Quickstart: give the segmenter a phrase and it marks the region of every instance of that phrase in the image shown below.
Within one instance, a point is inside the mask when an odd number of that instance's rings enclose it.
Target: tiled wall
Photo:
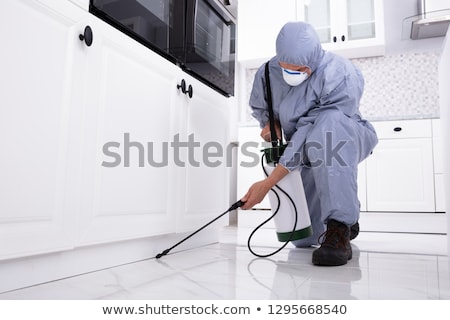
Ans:
[[[389,56],[355,59],[351,60],[361,69],[365,79],[365,89],[360,108],[363,117],[370,120],[416,119],[427,118],[439,118],[438,73],[439,53],[410,53]],[[247,70],[247,96],[248,98],[256,69]],[[248,110],[243,121],[253,121]]]

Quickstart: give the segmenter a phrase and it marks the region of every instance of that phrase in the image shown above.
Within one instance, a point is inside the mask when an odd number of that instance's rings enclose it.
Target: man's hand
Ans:
[[[267,122],[267,123],[263,129],[262,130],[260,136],[267,142],[271,142],[271,141],[270,122]],[[274,126],[275,126],[276,136],[278,140],[281,140],[281,135],[282,135],[281,131],[281,127],[279,121],[275,121]]]
[[[246,194],[242,199],[240,200],[246,203],[240,208],[244,210],[250,209],[254,206],[262,201],[271,188],[266,179],[255,183],[251,186]]]
[[[270,175],[265,179],[257,182],[252,185],[249,189],[245,196],[240,199],[242,201],[246,203],[240,208],[244,210],[251,209],[255,205],[261,202],[269,191],[273,187],[285,176],[290,172],[286,168],[280,165],[277,165]]]

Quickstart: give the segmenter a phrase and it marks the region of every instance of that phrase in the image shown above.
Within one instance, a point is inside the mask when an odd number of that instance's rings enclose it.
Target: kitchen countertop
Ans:
[[[417,120],[438,119],[440,119],[440,115],[425,115],[421,116],[407,115],[399,115],[397,116],[377,116],[365,117],[366,120],[373,121],[373,122],[377,121],[398,121]]]

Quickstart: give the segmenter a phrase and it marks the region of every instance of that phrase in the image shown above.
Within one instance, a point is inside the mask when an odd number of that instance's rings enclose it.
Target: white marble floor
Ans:
[[[362,233],[353,242],[353,258],[347,265],[339,267],[316,267],[311,264],[312,249],[297,249],[289,245],[277,254],[268,258],[257,258],[247,249],[247,240],[251,229],[226,226],[221,233],[221,242],[194,249],[172,253],[158,260],[151,259],[1,294],[0,299],[80,299],[137,300],[146,299],[182,300],[263,299],[330,299],[334,300],[349,299],[420,299],[450,299],[450,271],[445,236],[436,235],[375,233]],[[273,229],[261,229],[252,240],[252,247],[255,252],[265,254],[274,251],[280,244],[274,238]]]

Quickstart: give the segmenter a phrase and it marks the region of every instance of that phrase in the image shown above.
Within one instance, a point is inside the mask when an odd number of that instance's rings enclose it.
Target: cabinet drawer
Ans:
[[[391,139],[414,138],[424,138],[432,136],[432,131],[431,120],[401,120],[397,121],[388,121],[372,122],[372,123],[376,130],[379,139]]]

